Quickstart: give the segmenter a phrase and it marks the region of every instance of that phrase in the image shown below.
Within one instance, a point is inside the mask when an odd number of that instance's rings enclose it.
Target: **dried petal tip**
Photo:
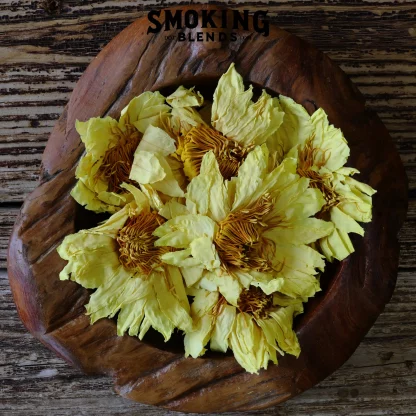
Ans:
[[[190,180],[199,174],[203,156],[212,150],[218,162],[220,171],[224,178],[227,179],[237,175],[238,169],[251,149],[252,151],[252,146],[246,147],[239,145],[236,141],[228,139],[219,132],[214,129],[207,127],[201,125],[193,128],[181,139],[182,143],[178,151],[184,164],[184,171]]]
[[[128,218],[123,228],[119,230],[116,240],[119,247],[119,260],[125,269],[149,275],[153,269],[161,263],[160,256],[171,249],[167,247],[155,247],[154,244],[157,238],[153,236],[153,232],[164,222],[164,219],[156,213],[152,212],[142,212],[138,215]]]

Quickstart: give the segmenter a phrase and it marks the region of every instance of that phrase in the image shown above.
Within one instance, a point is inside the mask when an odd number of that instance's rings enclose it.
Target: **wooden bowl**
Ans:
[[[11,286],[20,317],[31,333],[68,362],[86,372],[113,375],[116,391],[123,396],[137,401],[182,411],[205,412],[239,411],[265,408],[286,400],[311,387],[332,373],[349,358],[388,302],[395,286],[399,253],[397,234],[405,217],[407,206],[407,179],[400,159],[386,129],[377,116],[366,109],[363,97],[346,76],[328,57],[297,37],[272,26],[268,37],[249,31],[235,31],[239,38],[233,42],[178,42],[173,31],[147,35],[148,19],[142,18],[133,23],[107,45],[91,63],[77,84],[68,104],[50,136],[43,158],[39,185],[25,201],[10,241],[8,267]],[[147,90],[168,90],[177,85],[195,86],[211,96],[219,78],[228,68],[233,61],[246,81],[265,88],[272,94],[285,94],[305,106],[310,113],[322,106],[328,114],[330,122],[343,130],[351,148],[348,164],[361,170],[360,179],[378,190],[374,198],[373,221],[365,226],[365,237],[352,238],[356,251],[344,261],[330,266],[323,280],[323,291],[307,304],[306,312],[294,323],[303,352],[298,359],[287,355],[258,375],[249,375],[236,362],[232,355],[209,354],[198,359],[184,358],[180,339],[165,344],[153,333],[142,342],[131,336],[117,337],[115,321],[105,318],[91,326],[83,308],[91,293],[72,281],[60,282],[58,274],[65,264],[55,249],[66,235],[95,224],[99,218],[76,205],[69,193],[75,182],[74,173],[84,148],[75,129],[75,120],[107,115],[118,117],[131,98]],[[200,12],[203,7],[192,7]],[[176,39],[166,40],[171,34]]]

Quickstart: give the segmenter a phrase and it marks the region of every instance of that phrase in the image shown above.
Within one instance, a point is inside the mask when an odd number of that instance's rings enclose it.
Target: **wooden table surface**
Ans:
[[[49,135],[83,70],[106,43],[131,22],[159,4],[155,1],[101,0],[64,0],[60,15],[50,15],[42,9],[43,1],[26,0],[18,1],[0,0],[0,415],[166,415],[175,413],[127,401],[111,391],[111,380],[105,377],[87,377],[70,367],[34,339],[25,329],[17,316],[7,279],[6,252],[9,235],[20,206],[25,197],[36,185],[42,152]],[[267,4],[239,1],[239,8],[268,10],[272,21],[283,28],[307,40],[325,52],[343,68],[367,99],[368,107],[377,112],[389,130],[405,165],[409,180],[409,207],[408,218],[400,234],[401,252],[400,268],[396,290],[390,303],[349,361],[333,375],[314,388],[286,403],[266,411],[246,414],[289,415],[416,415],[416,88],[416,1],[331,1],[319,2],[283,0]]]

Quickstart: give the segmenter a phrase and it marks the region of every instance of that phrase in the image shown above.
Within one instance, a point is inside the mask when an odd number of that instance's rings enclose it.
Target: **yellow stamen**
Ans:
[[[127,125],[124,132],[118,128],[112,132],[118,138],[117,143],[106,152],[101,165],[96,175],[97,178],[104,178],[108,183],[108,190],[111,192],[121,193],[126,191],[120,186],[123,182],[128,183],[133,183],[133,181],[129,179],[130,172],[134,157],[135,151],[141,139],[141,133],[136,130],[133,126]]]
[[[272,270],[270,263],[267,257],[267,251],[263,249],[262,233],[267,229],[268,225],[263,222],[263,218],[272,210],[273,204],[269,195],[266,195],[261,198],[251,207],[235,212],[230,213],[224,220],[219,223],[219,230],[214,240],[217,250],[219,256],[225,269],[229,269],[235,267],[241,270],[247,271],[252,270],[267,272]]]
[[[203,156],[209,151],[213,151],[218,162],[220,171],[225,179],[229,179],[237,174],[239,167],[253,146],[243,147],[233,140],[228,139],[215,129],[204,126],[193,127],[184,137],[179,138],[179,147],[178,151],[184,164],[184,171],[190,180],[199,174]]]
[[[267,313],[273,306],[273,295],[267,295],[259,288],[251,286],[248,290],[243,291],[240,295],[238,303],[238,309],[243,312],[253,315],[257,319],[261,319],[267,317]]]
[[[216,317],[222,312],[224,305],[228,304],[227,303],[226,299],[220,294],[217,302],[214,306],[211,312],[212,317]]]
[[[119,230],[116,240],[119,247],[119,259],[122,265],[127,269],[136,272],[140,272],[148,276],[153,269],[161,264],[160,256],[165,253],[171,250],[169,247],[155,247],[154,243],[158,238],[152,235],[156,228],[160,226],[165,220],[155,212],[143,212],[128,219],[123,228]]]
[[[318,153],[320,149],[314,147],[313,142],[314,136],[311,136],[305,143],[304,147],[299,150],[299,159],[297,171],[299,175],[310,179],[310,187],[319,189],[322,193],[326,202],[325,206],[321,210],[321,214],[328,210],[339,203],[339,198],[333,187],[330,179],[332,175],[326,174],[319,174],[314,168],[319,169],[326,164],[328,157],[325,153],[318,158]]]

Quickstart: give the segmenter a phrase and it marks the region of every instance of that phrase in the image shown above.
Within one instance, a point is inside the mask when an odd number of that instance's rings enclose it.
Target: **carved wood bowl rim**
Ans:
[[[112,374],[117,393],[134,400],[188,412],[214,412],[255,410],[275,405],[311,387],[333,372],[348,359],[390,299],[396,280],[399,256],[397,234],[405,218],[407,207],[407,179],[401,162],[387,131],[376,115],[367,110],[362,96],[345,75],[328,57],[297,37],[272,26],[268,38],[251,33],[245,41],[185,45],[162,39],[168,33],[146,35],[148,21],[144,17],[134,22],[109,43],[91,63],[77,84],[67,107],[53,130],[43,155],[40,184],[25,201],[10,240],[8,262],[10,284],[21,319],[32,334],[67,361],[88,373]],[[76,230],[76,212],[81,212],[68,194],[75,182],[74,169],[84,149],[74,128],[74,120],[109,115],[116,117],[132,97],[146,90],[158,90],[183,84],[202,86],[209,80],[213,85],[234,61],[246,82],[266,88],[269,92],[290,96],[311,112],[322,105],[331,122],[342,129],[351,147],[349,163],[361,171],[360,179],[377,189],[374,199],[373,222],[365,225],[366,236],[352,239],[357,252],[333,268],[333,275],[322,294],[311,302],[296,327],[302,350],[299,360],[287,355],[258,375],[246,374],[230,355],[219,356],[215,354],[199,359],[184,358],[183,353],[158,347],[129,336],[117,337],[113,320],[104,319],[90,326],[83,307],[90,293],[73,282],[59,282],[58,274],[64,263],[54,250],[64,236]],[[191,6],[200,11],[211,6]]]

